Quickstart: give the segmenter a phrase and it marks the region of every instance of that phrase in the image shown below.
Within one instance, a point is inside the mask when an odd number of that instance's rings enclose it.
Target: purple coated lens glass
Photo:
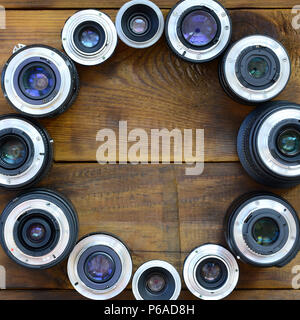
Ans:
[[[218,30],[218,26],[216,21],[214,17],[209,13],[205,11],[201,10],[196,10],[186,15],[182,22],[182,33],[185,39],[189,43],[194,46],[204,46],[210,43],[214,39],[216,35]]]

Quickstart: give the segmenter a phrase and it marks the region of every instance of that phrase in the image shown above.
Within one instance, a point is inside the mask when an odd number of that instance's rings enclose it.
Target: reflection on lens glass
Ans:
[[[253,236],[256,242],[260,245],[264,246],[268,246],[274,244],[277,240],[279,236],[279,229],[277,224],[273,219],[267,218],[264,218],[260,219],[254,224],[253,229]]]
[[[283,132],[279,135],[278,142],[278,147],[281,153],[288,156],[295,156],[300,154],[300,132],[294,129],[288,129]]]
[[[218,281],[221,277],[222,273],[222,271],[221,267],[219,263],[209,261],[202,265],[202,266],[200,270],[200,274],[203,280],[204,280],[207,282],[214,282]]]
[[[11,165],[16,167],[22,164],[25,160],[27,156],[26,148],[23,142],[18,138],[13,136],[10,136],[3,140],[0,146],[0,155],[2,162],[3,162],[8,165]]]
[[[43,225],[39,223],[35,223],[30,225],[27,230],[27,235],[29,239],[33,242],[39,242],[43,241],[45,237],[46,231]]]
[[[100,36],[96,29],[91,27],[89,27],[82,30],[80,37],[80,42],[87,48],[92,48],[98,45],[98,44],[100,40]]]
[[[198,46],[203,46],[209,44],[215,37],[217,33],[218,26],[216,21],[212,15],[205,11],[200,10],[196,10],[186,15],[187,16],[183,19],[182,26],[182,33],[184,37],[191,45]]]
[[[132,18],[130,22],[130,28],[132,32],[138,35],[144,34],[147,31],[148,27],[148,20],[141,16],[137,16],[133,18]]]
[[[258,79],[262,78],[267,74],[269,70],[269,66],[267,62],[264,58],[260,57],[256,57],[252,59],[251,59],[248,65],[248,71],[250,75],[254,78]]]
[[[149,276],[146,283],[147,285],[147,287],[151,292],[156,293],[160,292],[165,288],[166,284],[166,282],[163,276],[164,275],[157,274],[153,274]]]
[[[97,253],[92,255],[87,259],[86,264],[86,271],[89,278],[96,282],[105,282],[112,278],[112,277],[114,273],[115,266],[113,261],[111,257],[106,254],[102,253]]]
[[[48,67],[41,65],[36,65],[31,67],[30,67],[23,73],[22,77],[21,82],[24,88],[26,94],[32,98],[43,98],[49,95],[53,91],[55,84],[55,79],[53,73],[51,73]]]

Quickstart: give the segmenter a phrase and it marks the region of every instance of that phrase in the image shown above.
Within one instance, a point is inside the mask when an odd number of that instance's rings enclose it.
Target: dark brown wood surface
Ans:
[[[217,77],[217,61],[201,65],[195,65],[181,61],[173,55],[163,38],[154,46],[144,50],[134,50],[119,42],[115,55],[102,65],[90,68],[78,66],[81,82],[80,96],[68,112],[57,118],[42,121],[55,140],[55,162],[49,174],[39,185],[58,190],[70,198],[78,211],[80,223],[80,236],[95,231],[102,231],[114,233],[125,241],[132,253],[134,269],[147,260],[160,259],[171,262],[181,273],[184,257],[196,246],[209,242],[225,245],[223,225],[224,214],[232,201],[243,193],[256,190],[269,190],[285,196],[300,213],[300,187],[287,190],[271,190],[257,184],[246,175],[238,161],[235,144],[237,132],[242,120],[253,108],[237,104],[229,99],[220,87]],[[128,120],[128,129],[143,128],[148,132],[152,129],[198,129],[205,129],[205,167],[202,176],[185,176],[185,165],[99,165],[95,161],[97,147],[96,134],[99,129],[108,128],[117,131],[120,120]],[[8,59],[15,44],[20,43],[28,44],[42,43],[61,49],[60,32],[66,19],[78,8],[100,7],[114,19],[118,8],[122,5],[122,1],[25,1],[1,1],[7,9],[7,30],[0,30],[0,66]],[[233,40],[252,33],[264,33],[282,41],[290,54],[293,72],[289,85],[279,98],[300,103],[300,77],[298,72],[300,51],[300,32],[291,27],[292,14],[290,9],[297,1],[268,0],[260,1],[238,0],[222,1],[230,10],[233,21]],[[9,259],[0,248],[0,264],[7,269],[7,290],[0,290],[0,299],[82,299],[71,287],[66,274],[66,262],[48,270],[33,271],[20,267]],[[295,260],[283,268],[259,269],[240,263],[240,280],[237,289],[228,299],[300,299],[300,292],[292,289],[292,267],[300,263],[300,254]],[[17,193],[0,191],[0,211]],[[0,114],[14,112],[0,94]],[[175,1],[163,0],[156,3],[162,8],[171,8]],[[133,299],[129,286],[119,299]],[[183,284],[182,299],[194,299]]]

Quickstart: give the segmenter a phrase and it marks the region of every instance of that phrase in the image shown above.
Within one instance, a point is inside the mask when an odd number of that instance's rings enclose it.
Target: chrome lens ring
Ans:
[[[132,282],[132,290],[136,300],[148,300],[143,297],[139,289],[139,285],[141,278],[144,274],[152,269],[155,270],[165,271],[169,275],[171,276],[174,282],[174,286],[173,291],[170,295],[170,297],[166,300],[177,300],[180,294],[181,290],[181,280],[179,274],[175,268],[170,264],[164,261],[158,260],[152,260],[145,263],[138,268],[134,275]],[[162,299],[162,293],[158,291],[157,296],[152,294],[151,296],[149,293],[149,300],[165,300],[167,299]],[[158,272],[160,271],[155,271]]]
[[[290,60],[286,50],[278,41],[270,37],[262,35],[252,35],[242,39],[233,44],[224,57],[222,64],[221,71],[225,87],[237,97],[242,100],[251,103],[261,103],[270,100],[279,94],[286,86],[289,80],[291,71]],[[253,46],[265,48],[269,49],[278,59],[280,72],[277,76],[277,78],[273,85],[261,90],[256,90],[246,87],[238,78],[236,71],[236,66],[241,53]]]
[[[296,254],[299,250],[299,223],[297,215],[292,207],[287,202],[280,198],[271,194],[258,194],[246,197],[238,202],[228,213],[227,240],[232,249],[239,259],[251,264],[262,267],[282,266],[289,262]],[[277,249],[273,251],[261,253],[257,248],[252,247],[245,237],[244,230],[245,230],[245,226],[257,212],[261,212],[261,217],[271,217],[272,220],[277,222],[279,219],[284,222],[283,225],[284,229],[279,229],[278,239],[284,242],[277,246]],[[284,237],[281,237],[281,232],[287,233]]]
[[[113,53],[116,47],[117,43],[117,33],[114,25],[112,21],[109,16],[102,12],[97,10],[89,9],[87,10],[82,10],[77,12],[69,18],[66,22],[62,31],[62,41],[63,47],[68,56],[74,61],[80,64],[90,66],[99,64],[107,60]],[[105,40],[104,41],[102,46],[96,51],[86,52],[80,49],[76,44],[74,40],[74,35],[78,26],[84,23],[88,23],[89,22],[96,24],[103,30]]]
[[[115,23],[118,35],[121,40],[127,45],[134,48],[145,48],[149,47],[153,45],[161,38],[164,28],[164,18],[162,13],[158,6],[152,2],[148,0],[133,0],[124,4],[119,10],[117,14]],[[154,33],[150,38],[144,39],[141,37],[135,37],[131,39],[124,30],[124,26],[122,20],[127,11],[135,6],[144,6],[145,10],[149,10],[156,15],[157,20],[158,24],[157,25],[157,29]],[[151,25],[151,20],[148,24]]]
[[[212,244],[207,244],[199,247],[193,250],[187,257],[184,263],[183,274],[184,280],[186,285],[190,292],[200,299],[207,300],[217,300],[222,299],[229,295],[233,291],[236,286],[239,276],[239,270],[238,265],[233,255],[226,249],[221,246]],[[197,279],[197,275],[196,275],[198,266],[203,262],[209,259],[215,259],[219,261],[226,266],[227,274],[227,278],[225,282],[219,288],[215,289],[209,289],[202,286]]]
[[[78,230],[78,224],[77,215],[72,205],[64,198],[60,195],[52,191],[44,189],[38,189],[29,192],[18,197],[9,203],[2,213],[1,218],[2,231],[1,232],[1,243],[5,251],[14,261],[23,266],[35,269],[43,269],[48,268],[62,261],[72,248],[76,241]],[[22,246],[17,245],[21,241],[16,238],[15,225],[22,217],[30,212],[44,212],[56,222],[56,233],[59,233],[59,237],[51,251],[47,251],[44,255],[37,254],[33,248],[31,254],[28,250],[22,250]]]
[[[13,107],[22,113],[34,117],[39,117],[54,116],[66,110],[77,96],[79,83],[77,71],[73,63],[64,55],[56,49],[42,45],[32,45],[23,47],[15,52],[5,65],[2,74],[2,89],[6,98]],[[29,63],[33,60],[40,61],[40,63],[46,64],[57,73],[59,71],[58,83],[53,92],[47,99],[32,101],[20,94],[20,90],[18,87],[18,81],[16,81],[17,73],[20,73],[20,66],[27,62]]]
[[[0,173],[0,186],[12,189],[22,188],[26,185],[30,185],[46,172],[52,161],[52,145],[53,141],[48,135],[45,130],[38,127],[27,119],[21,116],[8,115],[0,118],[0,134],[8,130],[19,131],[31,139],[33,148],[31,161],[24,171],[20,170],[19,172],[16,171],[14,175],[11,175]],[[46,134],[44,135],[41,130]]]
[[[273,128],[285,119],[298,119],[300,123],[300,110],[295,108],[288,107],[288,108],[283,109],[275,111],[266,117],[263,121],[258,131],[256,140],[257,150],[259,156],[264,165],[272,172],[280,176],[285,177],[295,177],[300,176],[300,164],[296,165],[285,163],[274,157],[270,149],[269,144],[269,138],[271,134]]]
[[[93,234],[87,236],[78,242],[69,257],[67,266],[69,279],[74,288],[82,295],[90,299],[97,300],[105,300],[113,298],[122,292],[126,287],[130,280],[132,272],[132,262],[130,254],[127,248],[121,241],[110,235],[104,234]],[[98,290],[90,287],[84,282],[80,276],[78,268],[81,256],[88,250],[89,250],[93,247],[97,248],[97,246],[104,246],[109,248],[117,254],[121,264],[121,272],[118,279],[114,285],[106,289]]]
[[[177,55],[183,59],[191,62],[198,63],[209,61],[219,56],[227,47],[231,39],[232,29],[231,20],[226,10],[219,2],[212,0],[184,0],[177,3],[168,14],[165,30],[167,41],[170,47]],[[201,47],[197,49],[186,45],[178,35],[178,28],[180,28],[180,23],[186,11],[194,7],[203,7],[212,12],[216,15],[220,33],[217,39],[213,45],[201,50]]]

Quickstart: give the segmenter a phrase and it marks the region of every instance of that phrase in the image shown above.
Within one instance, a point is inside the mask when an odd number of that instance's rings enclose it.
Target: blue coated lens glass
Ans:
[[[25,93],[30,97],[36,99],[40,98],[44,98],[50,94],[54,90],[55,84],[55,77],[53,73],[48,66],[44,65],[34,65],[34,66],[27,68],[25,72],[22,75],[21,84],[23,85]]]
[[[209,13],[205,11],[201,10],[196,10],[186,15],[182,22],[182,33],[184,37],[187,42],[194,46],[203,46],[207,45],[214,39],[216,35],[218,30],[218,26],[216,21],[214,17]]]
[[[88,28],[83,29],[80,35],[80,38],[81,44],[87,48],[92,48],[98,45],[98,44],[100,40],[100,36],[96,29],[90,27],[86,27]]]
[[[46,231],[43,225],[39,223],[35,223],[37,224],[31,224],[28,229],[27,231],[27,235],[30,240],[34,242],[41,242],[45,238],[46,232]]]
[[[2,162],[8,165],[10,165],[16,167],[20,166],[26,159],[27,155],[27,149],[25,145],[22,140],[17,137],[11,136],[8,137],[2,140],[0,147],[0,157]]]
[[[104,253],[96,253],[92,255],[87,259],[85,269],[88,277],[92,280],[96,282],[105,282],[112,278],[115,268],[115,264],[111,257],[108,255]]]

